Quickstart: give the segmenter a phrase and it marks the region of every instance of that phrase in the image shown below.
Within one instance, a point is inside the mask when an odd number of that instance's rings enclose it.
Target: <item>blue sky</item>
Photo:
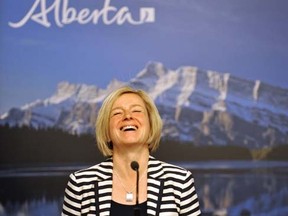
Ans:
[[[13,107],[17,107],[35,100],[47,98],[55,92],[58,83],[62,81],[68,81],[72,83],[84,83],[98,86],[104,88],[113,79],[127,81],[135,76],[150,61],[162,62],[167,68],[174,69],[183,66],[195,66],[202,69],[229,73],[247,79],[258,80],[288,89],[288,1],[284,0],[159,0],[110,0],[110,5],[118,8],[128,7],[136,20],[140,7],[155,7],[155,22],[136,26],[128,24],[120,25],[106,25],[100,22],[96,25],[91,23],[83,25],[76,23],[59,27],[54,23],[52,13],[48,17],[51,22],[51,27],[47,28],[31,20],[19,28],[13,28],[8,25],[9,22],[17,22],[23,18],[36,0],[2,0],[0,4],[0,115]],[[79,9],[88,8],[92,10],[101,9],[105,0],[67,0],[71,6]],[[42,0],[49,5],[57,0]],[[66,0],[59,0],[60,4]]]

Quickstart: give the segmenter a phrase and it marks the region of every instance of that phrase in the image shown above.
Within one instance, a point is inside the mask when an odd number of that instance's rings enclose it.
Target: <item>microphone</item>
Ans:
[[[132,161],[130,165],[131,165],[131,168],[135,171],[137,171],[139,168],[139,163],[136,161]]]
[[[139,163],[136,161],[132,161],[130,165],[133,170],[136,171],[136,206],[134,208],[134,216],[140,216],[139,200]]]

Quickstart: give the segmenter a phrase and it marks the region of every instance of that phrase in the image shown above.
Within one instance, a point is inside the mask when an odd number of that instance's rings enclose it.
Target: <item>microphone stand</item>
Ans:
[[[131,167],[135,172],[136,170],[136,204],[134,208],[134,216],[140,216],[139,198],[139,166],[138,162],[134,161],[131,162]]]

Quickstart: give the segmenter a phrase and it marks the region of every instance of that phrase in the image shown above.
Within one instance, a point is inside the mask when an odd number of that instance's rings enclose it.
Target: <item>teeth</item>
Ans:
[[[131,130],[135,130],[138,128],[136,126],[129,125],[122,127],[121,131],[122,130],[123,131]]]

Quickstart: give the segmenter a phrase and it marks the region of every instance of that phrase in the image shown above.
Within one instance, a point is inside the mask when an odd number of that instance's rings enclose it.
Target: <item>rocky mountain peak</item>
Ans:
[[[128,85],[147,91],[156,104],[163,120],[164,126],[162,135],[168,139],[178,139],[184,141],[190,141],[197,145],[235,145],[246,146],[250,148],[258,148],[288,143],[288,90],[263,83],[259,80],[248,80],[225,73],[213,71],[206,71],[190,66],[184,66],[174,70],[166,68],[162,63],[151,62],[129,82],[124,83],[113,79],[105,90],[93,85],[79,84],[73,84],[66,82],[59,83],[55,94],[48,98],[30,103],[20,108],[15,108],[1,116],[0,124],[20,125],[27,125],[33,127],[57,127],[72,133],[93,133],[95,120],[100,105],[108,93],[121,86]]]

